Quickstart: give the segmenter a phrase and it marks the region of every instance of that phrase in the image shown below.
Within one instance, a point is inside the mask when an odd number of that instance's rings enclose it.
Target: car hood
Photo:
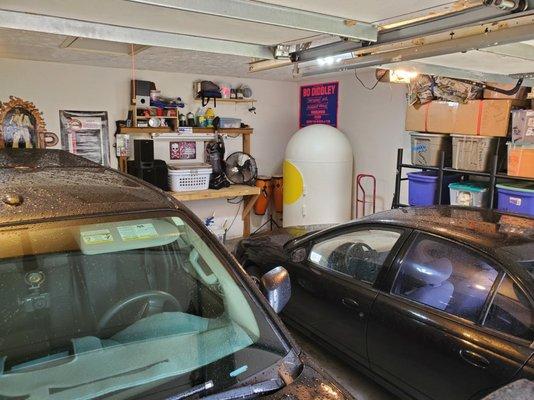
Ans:
[[[318,231],[331,226],[332,225],[313,225],[309,226],[280,228],[253,235],[240,241],[238,245],[238,250],[249,249],[253,248],[260,249],[267,254],[270,252],[277,254],[283,251],[284,247],[286,246],[296,239],[301,239]]]
[[[347,392],[343,388],[324,372],[319,372],[320,368],[310,365],[309,361],[305,361],[301,374],[290,384],[281,389],[275,393],[262,398],[273,400],[278,399],[291,400],[353,400],[354,398]]]

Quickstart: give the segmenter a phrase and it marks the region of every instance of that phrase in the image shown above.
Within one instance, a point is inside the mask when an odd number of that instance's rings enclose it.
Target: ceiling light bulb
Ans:
[[[325,58],[325,63],[328,65],[332,65],[334,62],[334,58],[330,56]]]
[[[321,66],[325,65],[326,62],[325,59],[321,58],[317,58],[317,60],[316,60],[319,66]]]
[[[418,72],[399,69],[395,69],[390,71],[390,80],[391,82],[402,83],[410,83],[411,79],[413,79],[418,76]]]

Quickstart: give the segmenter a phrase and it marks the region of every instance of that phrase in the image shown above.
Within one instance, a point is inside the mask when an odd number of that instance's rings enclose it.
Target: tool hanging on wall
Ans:
[[[248,110],[250,112],[254,114],[256,114],[256,108],[253,104]]]

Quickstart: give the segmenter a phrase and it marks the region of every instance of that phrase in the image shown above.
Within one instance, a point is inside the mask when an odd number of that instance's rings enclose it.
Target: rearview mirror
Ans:
[[[286,269],[281,266],[278,266],[263,275],[261,279],[261,289],[264,295],[273,309],[277,313],[281,312],[288,302],[291,296],[291,287],[289,274]]]

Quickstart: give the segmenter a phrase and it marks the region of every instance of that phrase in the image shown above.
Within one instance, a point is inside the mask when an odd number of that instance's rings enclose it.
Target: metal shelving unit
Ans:
[[[400,191],[402,182],[409,179],[402,176],[403,169],[413,169],[434,171],[438,171],[438,204],[442,204],[443,181],[443,177],[446,172],[450,172],[465,175],[484,177],[489,178],[489,209],[495,209],[496,185],[499,181],[505,180],[510,181],[525,181],[534,182],[534,178],[518,177],[506,175],[498,172],[498,166],[499,158],[497,154],[493,156],[490,172],[481,172],[465,170],[460,170],[449,167],[445,167],[444,163],[445,157],[445,153],[441,151],[440,160],[440,164],[438,167],[410,164],[403,163],[403,149],[399,148],[397,154],[397,165],[396,172],[395,191],[392,204],[392,208],[407,207],[408,205],[400,203]]]

